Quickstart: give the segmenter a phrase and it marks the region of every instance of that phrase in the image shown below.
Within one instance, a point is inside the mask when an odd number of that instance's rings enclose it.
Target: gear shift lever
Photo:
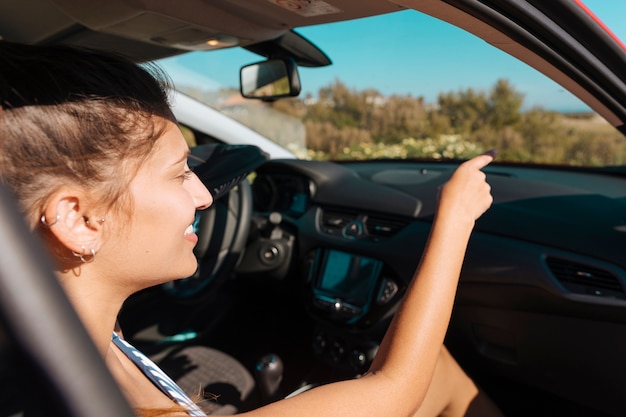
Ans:
[[[279,394],[279,387],[283,377],[283,370],[284,368],[282,360],[276,354],[269,354],[262,357],[257,363],[255,370],[255,374],[263,402],[268,403],[272,402],[278,399]]]

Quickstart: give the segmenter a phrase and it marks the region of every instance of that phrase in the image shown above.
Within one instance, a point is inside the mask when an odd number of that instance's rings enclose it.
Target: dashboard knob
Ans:
[[[359,371],[365,366],[367,362],[367,357],[366,355],[363,351],[356,349],[351,352],[351,353],[349,357],[349,361],[350,365],[354,370]]]
[[[355,239],[363,237],[364,233],[364,228],[363,224],[359,221],[354,221],[347,224],[342,231],[344,238]]]
[[[261,263],[268,266],[274,266],[278,264],[283,260],[284,256],[281,249],[283,249],[282,245],[275,241],[269,241],[262,244],[258,250],[258,257]]]
[[[278,256],[278,249],[274,246],[270,246],[263,248],[261,255],[263,260],[269,262],[270,262],[275,258]]]
[[[271,224],[275,225],[279,225],[282,221],[282,217],[281,213],[274,211],[275,212],[271,212],[268,219]]]

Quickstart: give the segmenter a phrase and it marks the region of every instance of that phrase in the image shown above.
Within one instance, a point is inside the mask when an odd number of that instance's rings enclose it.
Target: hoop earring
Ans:
[[[75,257],[79,258],[83,263],[90,263],[94,261],[95,260],[96,252],[94,249],[90,249],[90,254],[87,254],[86,249],[85,247],[81,245],[82,251],[82,253],[77,253],[73,251],[72,250],[72,255]]]
[[[54,221],[49,223],[46,220],[45,214],[42,214],[40,221],[43,226],[47,228],[49,228],[57,223],[60,219],[60,215],[58,213],[56,216]]]

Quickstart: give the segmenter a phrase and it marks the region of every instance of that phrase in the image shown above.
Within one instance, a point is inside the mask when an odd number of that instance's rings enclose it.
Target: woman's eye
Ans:
[[[190,170],[186,170],[183,174],[178,177],[183,182],[192,178],[193,173],[194,172]]]

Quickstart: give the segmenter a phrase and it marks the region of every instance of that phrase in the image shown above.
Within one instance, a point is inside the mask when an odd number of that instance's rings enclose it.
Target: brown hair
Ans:
[[[155,123],[155,116],[174,121],[168,102],[168,81],[156,67],[140,66],[122,56],[66,46],[37,46],[0,42],[0,180],[14,193],[20,204],[30,227],[35,230],[48,198],[56,190],[68,183],[80,186],[107,209],[130,209],[127,187],[139,165],[151,152],[164,127],[164,123]]]

